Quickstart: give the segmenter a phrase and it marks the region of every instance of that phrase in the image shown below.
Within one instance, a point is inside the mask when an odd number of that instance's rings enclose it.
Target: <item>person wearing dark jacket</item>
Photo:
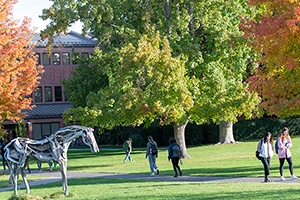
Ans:
[[[182,154],[181,149],[179,145],[176,141],[175,138],[171,137],[169,140],[168,154],[168,158],[169,162],[170,160],[172,161],[173,169],[175,173],[174,177],[178,177],[178,173],[179,171],[179,175],[182,176],[182,172],[179,166],[179,161],[182,157]]]

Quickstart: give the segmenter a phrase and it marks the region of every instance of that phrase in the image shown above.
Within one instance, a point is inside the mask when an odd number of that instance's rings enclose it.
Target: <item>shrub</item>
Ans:
[[[96,138],[99,144],[122,145],[128,137],[132,137],[134,147],[144,147],[148,141],[147,138],[150,134],[159,146],[168,146],[168,141],[171,136],[174,136],[174,131],[172,125],[160,126],[158,122],[154,122],[151,126],[147,128],[142,126],[140,127],[118,127],[110,131],[105,132]],[[276,139],[283,127],[288,127],[290,131],[291,135],[300,135],[300,117],[292,117],[283,119],[277,118],[264,118],[248,120],[241,120],[234,124],[233,127],[234,137],[236,141],[256,140],[262,137],[267,132],[271,132]],[[219,143],[219,126],[213,123],[201,125],[197,125],[194,123],[189,123],[186,128],[185,133],[186,145],[190,146]]]

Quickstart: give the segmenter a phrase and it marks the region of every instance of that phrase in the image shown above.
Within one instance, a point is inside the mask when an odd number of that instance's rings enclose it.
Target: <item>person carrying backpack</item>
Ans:
[[[150,166],[151,176],[155,175],[154,172],[155,169],[156,171],[157,176],[159,173],[159,169],[157,165],[156,164],[156,159],[158,156],[158,152],[157,143],[154,141],[152,136],[148,136],[148,141],[146,151],[146,158],[148,158],[149,164]]]
[[[289,164],[289,168],[292,180],[296,179],[298,178],[294,175],[293,168],[292,155],[290,149],[292,146],[292,141],[289,133],[289,129],[286,127],[284,127],[281,133],[278,138],[278,156],[280,164],[279,171],[280,169],[280,179],[281,181],[285,181],[285,179],[283,175],[284,163],[286,159],[288,163]]]
[[[262,163],[264,167],[264,171],[265,177],[264,182],[271,182],[268,176],[269,176],[270,172],[270,160],[273,156],[274,155],[274,151],[272,135],[270,132],[267,132],[264,136],[258,143],[257,148],[258,153],[259,151],[259,156]]]
[[[182,154],[181,149],[179,145],[176,141],[175,138],[171,137],[169,140],[168,154],[168,158],[169,162],[170,160],[172,161],[173,169],[175,173],[174,178],[177,177],[178,177],[178,173],[179,171],[179,175],[182,176],[182,172],[179,166],[179,161],[182,157]]]
[[[132,152],[132,140],[133,139],[129,138],[124,142],[123,146],[124,152],[125,150],[126,155],[124,159],[123,163],[127,163],[126,162],[129,158],[130,162],[133,162],[133,158],[132,160],[130,153]]]

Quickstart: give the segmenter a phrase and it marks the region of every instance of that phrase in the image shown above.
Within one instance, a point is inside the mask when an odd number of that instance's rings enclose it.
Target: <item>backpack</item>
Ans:
[[[158,152],[157,149],[156,145],[154,143],[150,142],[150,154],[153,155],[157,155]]]
[[[276,140],[275,145],[275,150],[276,154],[278,154],[278,150],[279,148],[278,144],[278,140]]]
[[[179,145],[175,145],[172,147],[173,153],[173,157],[179,157],[180,159],[181,155],[181,150]]]
[[[126,140],[123,145],[123,148],[125,152],[128,152],[130,150],[129,145],[129,144]]]
[[[258,160],[261,160],[261,157],[258,155],[261,154],[257,151],[255,151],[255,155]],[[263,143],[261,142],[263,142],[262,138],[259,142]]]

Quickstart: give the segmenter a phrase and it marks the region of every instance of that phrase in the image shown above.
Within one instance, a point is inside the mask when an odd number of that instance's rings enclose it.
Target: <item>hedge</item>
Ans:
[[[147,143],[147,137],[151,135],[159,146],[168,146],[168,140],[173,134],[173,127],[170,125],[162,127],[156,122],[147,128],[142,126],[140,127],[118,127],[112,130],[103,133],[97,136],[98,144],[105,145],[122,145],[129,136],[133,139],[133,147],[145,147]],[[256,140],[261,138],[267,132],[271,132],[276,139],[283,127],[288,127],[291,135],[300,135],[300,117],[292,117],[283,119],[277,118],[264,118],[248,120],[241,120],[234,124],[233,127],[234,137],[236,141]],[[186,144],[188,146],[195,146],[207,144],[219,143],[219,127],[215,124],[211,124],[197,125],[193,123],[189,123],[186,128],[185,132]]]

